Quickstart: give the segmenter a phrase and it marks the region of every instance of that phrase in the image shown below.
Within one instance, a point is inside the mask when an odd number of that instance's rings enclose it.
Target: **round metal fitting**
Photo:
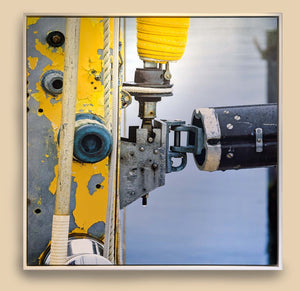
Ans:
[[[157,163],[153,163],[152,165],[152,169],[155,170],[158,168],[158,164]]]
[[[63,90],[63,73],[60,71],[50,70],[44,74],[41,81],[41,85],[44,90],[48,93],[54,96],[61,94]]]
[[[68,241],[67,258],[66,265],[110,265],[111,263],[110,261],[103,257],[103,252],[104,246],[97,240],[93,238],[86,235],[77,235],[69,237]],[[42,265],[50,265],[50,260],[51,254],[49,246],[46,250],[41,262]]]
[[[52,31],[47,35],[46,40],[49,45],[53,47],[59,47],[63,45],[65,41],[65,39],[64,34],[59,31]]]
[[[226,157],[229,159],[233,158],[234,154],[230,152],[228,153],[227,153]]]
[[[150,143],[152,143],[154,141],[153,137],[149,136],[151,137],[148,137],[147,141]]]
[[[233,125],[230,123],[229,122],[226,126],[229,130],[233,129]]]
[[[75,158],[79,161],[87,163],[95,163],[100,161],[107,157],[110,153],[112,148],[112,137],[108,130],[105,127],[102,120],[96,116],[91,114],[77,114],[76,117],[75,127],[74,142],[74,147],[73,154]]]
[[[128,107],[132,102],[132,98],[131,96],[126,90],[122,89],[121,92],[121,101],[122,109],[124,109]]]

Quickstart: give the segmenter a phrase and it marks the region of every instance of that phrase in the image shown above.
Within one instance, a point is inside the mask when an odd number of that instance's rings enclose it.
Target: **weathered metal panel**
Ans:
[[[54,95],[45,90],[41,83],[43,75],[51,70],[63,72],[64,60],[64,46],[54,47],[48,44],[46,39],[49,32],[58,31],[64,34],[66,18],[61,17],[27,17],[27,44],[26,48],[27,66],[27,145],[28,149],[27,164],[28,169],[27,186],[27,265],[38,265],[40,256],[50,242],[52,218],[54,207],[56,188],[58,153],[59,149],[57,136],[60,127],[61,109],[61,94]],[[98,239],[103,239],[106,216],[108,185],[108,157],[98,163],[81,163],[74,160],[72,167],[72,179],[70,213],[70,233],[84,233],[89,234]],[[102,70],[103,48],[103,19],[99,18],[81,18],[78,76],[77,98],[76,113],[92,113],[103,119],[104,113],[104,94]],[[110,25],[113,31],[113,20]]]

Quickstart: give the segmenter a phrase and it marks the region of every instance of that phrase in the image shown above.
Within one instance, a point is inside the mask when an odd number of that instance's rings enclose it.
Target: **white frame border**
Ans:
[[[282,32],[282,13],[248,13],[230,14],[218,13],[214,14],[168,13],[151,13],[147,14],[143,13],[109,14],[102,15],[112,17],[165,16],[209,17],[278,17],[279,52],[278,71],[279,71],[278,88],[278,117],[279,125],[278,129],[279,139],[278,182],[278,264],[274,266],[219,265],[159,265],[117,266],[28,266],[26,261],[27,245],[27,138],[26,85],[26,21],[27,17],[49,16],[68,17],[74,16],[83,17],[99,17],[100,15],[91,14],[39,13],[24,13],[23,17],[23,98],[23,131],[23,270],[38,270],[42,271],[57,270],[75,270],[79,271],[96,270],[109,270],[126,271],[131,270],[135,271],[152,270],[179,270],[183,271],[208,270],[226,270],[230,271],[239,270],[261,270],[276,271],[283,270],[282,259],[282,170],[282,71],[283,67],[282,56],[283,41]]]

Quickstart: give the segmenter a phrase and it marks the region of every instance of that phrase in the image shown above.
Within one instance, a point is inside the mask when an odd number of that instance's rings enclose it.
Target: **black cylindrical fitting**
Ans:
[[[277,165],[277,142],[278,138],[277,121],[277,104],[261,105],[238,106],[211,108],[201,108],[194,111],[192,120],[192,124],[202,128],[204,132],[204,148],[200,155],[194,155],[196,164],[200,169],[209,171],[235,169],[273,166]]]

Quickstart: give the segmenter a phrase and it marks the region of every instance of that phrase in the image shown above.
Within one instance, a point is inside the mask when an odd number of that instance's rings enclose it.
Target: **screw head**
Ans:
[[[233,153],[229,152],[231,153],[227,153],[226,157],[230,159],[233,158],[234,154],[233,156]]]
[[[242,118],[238,115],[236,115],[235,114],[234,119],[238,121],[239,120]]]
[[[233,127],[233,126],[230,122],[228,125],[227,123],[227,127],[230,131]]]
[[[142,145],[139,149],[142,153],[145,149]]]
[[[154,149],[153,152],[154,154],[158,154],[158,150],[156,149]]]

